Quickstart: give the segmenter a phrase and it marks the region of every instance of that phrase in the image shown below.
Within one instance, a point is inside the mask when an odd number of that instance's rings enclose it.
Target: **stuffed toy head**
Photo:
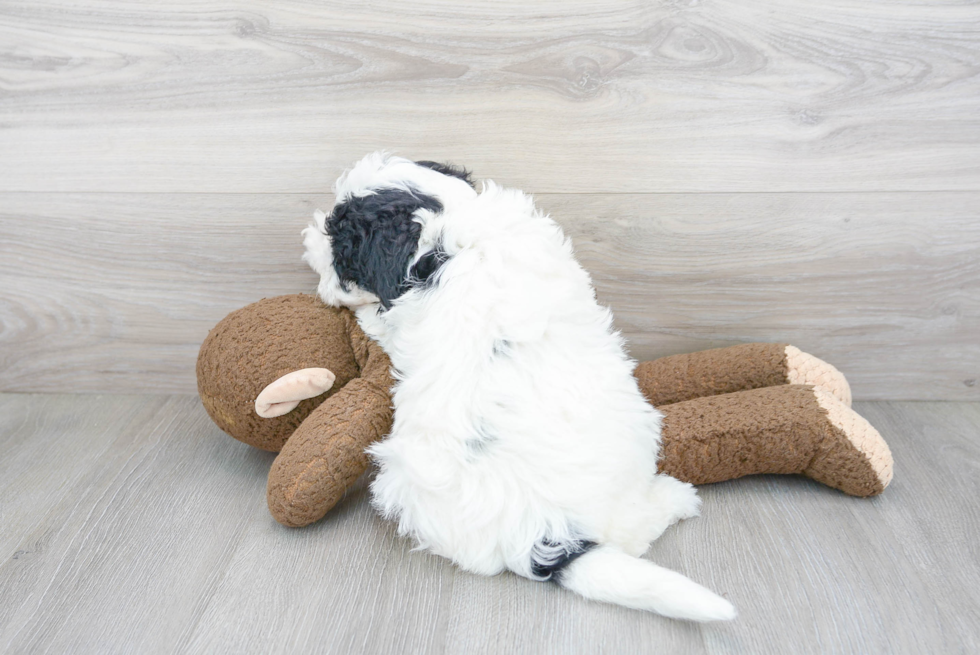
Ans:
[[[391,423],[389,360],[382,350],[362,333],[350,311],[326,306],[313,295],[291,295],[261,300],[230,314],[211,330],[201,347],[197,363],[198,390],[205,409],[219,427],[234,438],[261,449],[280,453],[270,471],[268,493],[270,510],[278,521],[289,526],[304,526],[322,517],[367,468],[366,446],[389,431]]]
[[[210,331],[201,348],[197,364],[198,391],[207,412],[221,429],[242,442],[267,451],[279,452],[288,438],[316,407],[361,374],[351,344],[351,331],[359,331],[349,311],[326,306],[312,295],[288,295],[260,301],[231,313]],[[256,400],[264,389],[287,374],[308,369],[330,370],[334,378],[321,392],[299,402],[293,410],[274,417],[262,417],[256,411]]]

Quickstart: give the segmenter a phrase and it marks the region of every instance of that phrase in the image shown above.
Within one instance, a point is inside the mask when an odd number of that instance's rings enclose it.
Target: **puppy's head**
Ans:
[[[304,230],[305,261],[322,277],[317,292],[327,304],[354,308],[378,302],[386,309],[411,286],[409,281],[427,278],[438,265],[439,255],[435,251],[435,236],[426,233],[425,226],[436,216],[455,208],[476,196],[467,171],[447,165],[424,161],[416,162],[376,152],[364,158],[337,180],[334,190],[337,199],[330,213],[316,212],[314,224]]]

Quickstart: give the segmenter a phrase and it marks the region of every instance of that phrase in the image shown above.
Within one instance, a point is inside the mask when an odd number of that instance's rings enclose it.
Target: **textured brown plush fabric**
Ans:
[[[281,452],[273,464],[268,481],[268,502],[272,515],[285,526],[304,526],[317,520],[333,507],[368,465],[365,447],[388,432],[392,422],[390,361],[383,351],[362,333],[350,311],[328,307],[312,295],[291,295],[261,300],[228,315],[209,334],[200,351],[197,367],[199,394],[208,413],[222,429],[235,438],[262,449]],[[329,391],[301,402],[295,409],[280,417],[260,418],[255,412],[254,399],[269,384],[286,373],[305,368],[327,368],[337,376]]]
[[[658,406],[709,396],[778,385],[787,384],[786,344],[752,343],[666,357],[640,363],[633,372],[644,394],[653,405]]]
[[[264,299],[229,314],[211,330],[201,347],[197,363],[198,391],[206,410],[218,426],[234,438],[261,449],[276,452],[318,405],[342,389],[347,383],[361,375],[351,344],[351,315],[349,311],[328,307],[314,296],[298,294]],[[286,373],[302,368],[325,367],[337,375],[333,387],[323,395],[302,401],[296,409],[280,417],[269,419],[259,417],[254,410],[254,400],[266,386]]]
[[[808,385],[782,385],[694,399],[658,407],[664,414],[660,470],[682,480],[697,484],[712,483],[760,473],[802,474],[851,495],[866,496],[880,494],[891,480],[891,455],[879,434],[849,408],[827,393]],[[834,422],[818,401],[818,392],[824,403],[833,403]]]
[[[274,462],[268,478],[267,497],[270,512],[281,524],[292,527],[302,527],[320,519],[342,498],[344,493],[366,469],[369,463],[365,450],[371,443],[387,434],[392,424],[390,361],[378,346],[357,329],[353,336],[354,348],[363,376],[348,383],[342,390],[319,406],[291,436]],[[351,318],[352,328],[357,327]]]

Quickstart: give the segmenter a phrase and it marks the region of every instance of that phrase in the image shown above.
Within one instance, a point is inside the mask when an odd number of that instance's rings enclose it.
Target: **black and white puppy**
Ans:
[[[534,580],[552,579],[586,597],[691,620],[732,619],[736,614],[731,604],[683,576],[640,558],[652,541],[677,520],[698,515],[700,502],[692,486],[656,472],[661,416],[640,393],[621,337],[613,330],[610,312],[597,304],[590,278],[575,259],[571,244],[554,221],[537,210],[527,195],[486,182],[478,193],[463,170],[430,162],[415,162],[379,153],[365,157],[335,183],[336,205],[304,231],[305,259],[321,277],[318,293],[328,304],[353,308],[363,329],[389,353],[397,381],[393,394],[395,417],[391,434],[369,450],[380,469],[371,487],[375,507],[424,547],[470,571],[490,575],[507,569]]]

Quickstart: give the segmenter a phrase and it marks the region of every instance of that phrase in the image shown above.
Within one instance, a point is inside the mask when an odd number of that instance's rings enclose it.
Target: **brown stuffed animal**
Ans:
[[[208,413],[222,430],[249,445],[279,453],[268,476],[268,502],[271,513],[282,524],[294,527],[306,526],[322,517],[343,495],[369,465],[365,447],[388,432],[392,424],[390,361],[383,351],[361,331],[350,311],[330,308],[311,295],[290,295],[261,300],[229,314],[211,331],[201,347],[197,364],[198,392]],[[260,408],[257,399],[264,401],[271,395],[276,396]]]
[[[390,362],[380,347],[363,334],[349,310],[328,307],[311,295],[290,295],[262,300],[229,314],[209,334],[201,348],[197,364],[198,390],[207,412],[224,431],[239,440],[262,449],[279,452],[268,477],[269,509],[278,522],[291,527],[305,526],[323,517],[369,465],[364,448],[389,432],[392,423]],[[791,346],[779,344],[748,344],[639,363],[635,373],[644,395],[664,414],[660,470],[695,485],[763,473],[799,473],[852,495],[869,496],[881,493],[892,479],[892,454],[876,430],[850,408],[850,390],[844,377],[834,367]]]

